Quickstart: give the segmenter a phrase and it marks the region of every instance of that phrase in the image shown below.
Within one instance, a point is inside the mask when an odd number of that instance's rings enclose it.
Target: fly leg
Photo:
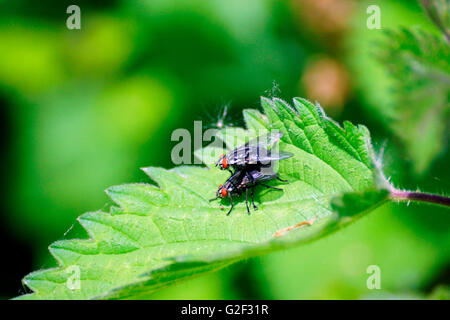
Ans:
[[[274,187],[273,186],[269,186],[261,183],[259,183],[259,185],[264,186],[266,188],[274,189],[276,190],[283,191],[283,189]]]
[[[282,182],[286,183],[290,182],[288,180],[284,180],[277,176],[276,179]]]
[[[247,189],[246,187],[245,194],[246,198],[245,196],[247,211],[249,215],[250,213],[248,202],[248,187]]]
[[[252,175],[248,172],[247,171],[246,175],[251,183],[252,184],[251,191],[251,199],[252,205],[255,211],[256,210],[258,209],[257,207],[254,203],[254,190],[256,183],[255,185],[255,180]],[[247,192],[249,190],[246,190],[246,194]],[[247,206],[248,208],[248,203]]]
[[[251,184],[254,184],[255,183],[255,179],[254,178],[251,174],[250,172],[246,172],[246,174],[245,174]]]
[[[231,195],[232,194],[228,193],[229,199],[230,199],[231,207],[227,214],[227,216],[230,214],[233,209],[234,206]]]
[[[251,200],[254,210],[257,210],[258,209],[256,205],[254,203],[254,185],[251,189]]]

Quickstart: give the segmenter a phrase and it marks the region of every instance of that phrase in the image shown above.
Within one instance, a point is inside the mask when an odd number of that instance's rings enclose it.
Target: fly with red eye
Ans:
[[[220,158],[216,164],[216,166],[219,166],[219,168],[228,170],[229,172],[233,174],[233,172],[229,169],[228,160],[225,154],[222,154]]]
[[[245,192],[246,205],[248,214],[250,214],[250,211],[248,201],[248,192],[250,189],[251,202],[254,210],[258,210],[254,202],[254,190],[257,185],[260,185],[264,187],[281,191],[282,189],[266,185],[261,182],[267,181],[275,178],[283,182],[288,182],[279,178],[277,174],[270,169],[266,169],[262,172],[261,168],[254,168],[250,170],[238,170],[226,181],[224,185],[220,184],[215,197],[209,201],[212,201],[218,198],[223,198],[228,197],[230,201],[231,207],[227,214],[228,216],[234,208],[233,200],[233,196],[238,196]]]
[[[268,167],[275,161],[289,158],[293,156],[293,153],[279,151],[273,153],[272,148],[275,143],[279,141],[283,135],[280,131],[264,134],[251,140],[245,144],[231,151],[227,154],[222,154],[218,161],[216,163],[216,167],[218,167],[222,170],[228,170],[233,176],[233,172],[230,167],[234,168],[235,172],[238,170],[246,170],[250,166],[255,168],[264,167]]]

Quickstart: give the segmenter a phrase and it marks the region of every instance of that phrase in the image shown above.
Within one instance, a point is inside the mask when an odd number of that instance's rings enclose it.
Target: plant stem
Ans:
[[[390,193],[391,193],[391,197],[395,200],[402,201],[414,201],[430,203],[436,204],[448,207],[450,207],[450,198],[444,196],[426,193],[418,192],[405,191],[394,189],[392,189]]]

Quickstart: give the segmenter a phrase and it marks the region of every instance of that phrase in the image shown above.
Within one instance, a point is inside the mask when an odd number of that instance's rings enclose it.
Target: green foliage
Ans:
[[[420,173],[424,172],[432,161],[442,150],[443,141],[447,133],[449,121],[450,71],[450,49],[448,41],[443,37],[421,30],[411,30],[403,29],[399,31],[388,31],[383,41],[379,44],[380,58],[385,65],[393,81],[392,88],[394,95],[394,102],[393,121],[387,122],[395,134],[403,141],[408,155],[412,158],[415,170]]]
[[[423,6],[425,10],[428,14],[433,23],[438,27],[448,40],[450,40],[450,34],[449,30],[450,24],[450,15],[449,13],[450,5],[448,0],[421,0]]]
[[[376,1],[359,1],[358,6],[359,12],[365,12],[367,6],[372,4],[380,6],[382,26],[380,30],[360,27],[363,22],[360,15],[355,15],[351,32],[347,39],[347,56],[346,61],[351,71],[355,89],[360,95],[367,116],[381,124],[389,132],[382,132],[385,138],[389,133],[392,139],[388,139],[388,149],[395,148],[401,152],[396,162],[402,168],[408,167],[400,160],[405,158],[414,170],[412,177],[416,177],[431,168],[432,161],[442,155],[442,144],[448,131],[448,87],[448,65],[449,45],[441,31],[436,29],[436,17],[448,27],[448,10],[443,10],[447,4],[437,0],[422,1],[422,7],[416,2]],[[423,8],[429,8],[431,19],[427,19]],[[405,26],[414,26],[405,30]]]
[[[218,185],[227,179],[228,173],[211,168],[183,166],[168,170],[152,167],[142,169],[159,187],[148,184],[127,184],[108,188],[107,193],[116,204],[107,212],[100,211],[87,213],[79,217],[78,221],[88,232],[90,239],[77,239],[57,241],[50,246],[50,251],[59,263],[59,267],[35,272],[25,277],[24,282],[34,292],[19,299],[80,299],[97,298],[120,299],[146,297],[153,292],[183,279],[219,269],[239,260],[315,240],[345,226],[388,199],[385,181],[377,170],[367,128],[346,122],[343,128],[324,115],[322,109],[303,99],[295,98],[293,107],[278,99],[271,100],[262,98],[264,115],[254,109],[244,111],[247,129],[222,130],[221,135],[230,149],[241,142],[242,134],[252,135],[257,130],[281,130],[284,134],[279,148],[293,153],[295,157],[279,162],[279,175],[290,182],[282,186],[283,192],[257,189],[256,201],[260,209],[247,215],[242,199],[238,201],[235,209],[229,217],[220,208],[219,202],[210,202]],[[317,219],[313,226],[296,229],[279,238],[272,237],[276,231],[313,218]],[[78,268],[81,281],[79,289],[70,289],[67,281],[72,281],[74,267]],[[202,153],[210,155],[214,148],[205,148]],[[207,166],[212,163],[205,157]]]
[[[450,300],[450,287],[445,285],[440,285],[433,290],[429,296],[428,299],[435,300]]]

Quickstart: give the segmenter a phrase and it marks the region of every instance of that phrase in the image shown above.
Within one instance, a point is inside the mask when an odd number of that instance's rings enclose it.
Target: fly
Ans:
[[[216,193],[216,197],[209,201],[212,201],[218,198],[223,198],[227,197],[230,199],[231,207],[227,214],[228,216],[234,208],[233,200],[233,196],[238,196],[245,192],[245,196],[247,211],[250,214],[248,199],[248,192],[250,188],[251,203],[254,210],[258,210],[254,202],[254,190],[257,185],[260,185],[272,189],[281,191],[284,190],[261,183],[275,178],[283,182],[288,182],[279,178],[278,175],[271,170],[264,170],[264,174],[260,169],[255,168],[250,170],[238,170],[228,178],[224,185],[220,185]]]
[[[223,170],[227,170],[233,175],[233,171],[229,168],[234,168],[235,172],[248,169],[249,165],[257,169],[261,167],[270,167],[273,161],[285,159],[292,157],[292,153],[280,151],[272,154],[271,149],[275,143],[279,141],[283,134],[280,132],[273,133],[265,134],[251,140],[245,144],[233,150],[227,154],[223,154],[217,162],[216,166]]]

